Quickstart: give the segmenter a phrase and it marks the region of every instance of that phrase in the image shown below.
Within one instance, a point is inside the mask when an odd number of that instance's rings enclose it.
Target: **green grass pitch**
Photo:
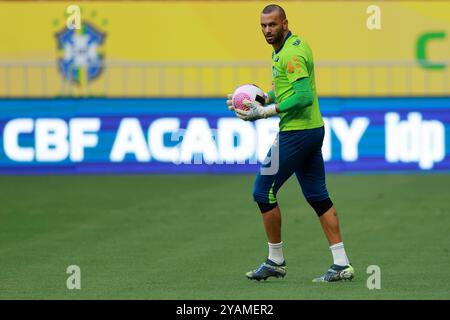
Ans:
[[[356,270],[354,282],[312,284],[312,278],[324,272],[333,261],[316,215],[303,198],[295,180],[291,178],[281,190],[278,197],[283,217],[283,241],[288,273],[284,279],[270,279],[265,282],[253,282],[245,278],[245,272],[258,266],[267,255],[267,244],[260,215],[251,198],[254,177],[245,175],[184,176],[70,176],[0,177],[0,299],[287,299],[450,299],[450,175],[328,175],[328,187],[339,213],[346,251]],[[378,265],[381,269],[381,290],[369,290],[366,286],[368,265]],[[81,290],[67,290],[68,265],[78,265],[81,269]]]

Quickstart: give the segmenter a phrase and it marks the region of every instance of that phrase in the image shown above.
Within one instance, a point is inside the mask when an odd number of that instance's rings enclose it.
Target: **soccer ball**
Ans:
[[[255,101],[259,102],[263,106],[265,103],[265,95],[263,90],[257,86],[252,84],[246,84],[238,87],[234,92],[232,96],[232,103],[235,109],[248,110],[250,109],[247,106],[243,104],[243,100]]]

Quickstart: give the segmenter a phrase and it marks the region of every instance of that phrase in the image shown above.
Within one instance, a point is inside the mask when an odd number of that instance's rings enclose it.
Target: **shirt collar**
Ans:
[[[291,31],[289,31],[283,42],[282,46],[277,50],[275,50],[275,54],[277,54],[281,51],[284,46],[284,45],[288,39],[292,34]]]

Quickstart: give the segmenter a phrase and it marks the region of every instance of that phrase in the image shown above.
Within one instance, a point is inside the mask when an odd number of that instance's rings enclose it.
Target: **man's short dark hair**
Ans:
[[[265,7],[262,12],[264,14],[269,14],[273,12],[274,11],[278,11],[282,20],[286,19],[286,15],[284,10],[281,6],[274,4],[270,4]]]

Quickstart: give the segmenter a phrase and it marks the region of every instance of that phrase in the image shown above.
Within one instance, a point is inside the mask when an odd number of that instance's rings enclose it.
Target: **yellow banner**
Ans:
[[[165,95],[173,96],[222,95],[244,81],[257,83],[266,88],[270,86],[270,60],[272,48],[266,44],[259,27],[259,15],[265,3],[252,1],[134,2],[79,2],[81,27],[70,34],[68,26],[75,11],[66,10],[72,2],[53,2],[0,2],[0,96],[26,95],[95,94],[144,96]],[[448,66],[442,63],[450,58],[450,2],[335,2],[288,2],[279,3],[286,11],[291,31],[305,37],[312,46],[318,70],[318,88],[323,95],[448,94]]]

